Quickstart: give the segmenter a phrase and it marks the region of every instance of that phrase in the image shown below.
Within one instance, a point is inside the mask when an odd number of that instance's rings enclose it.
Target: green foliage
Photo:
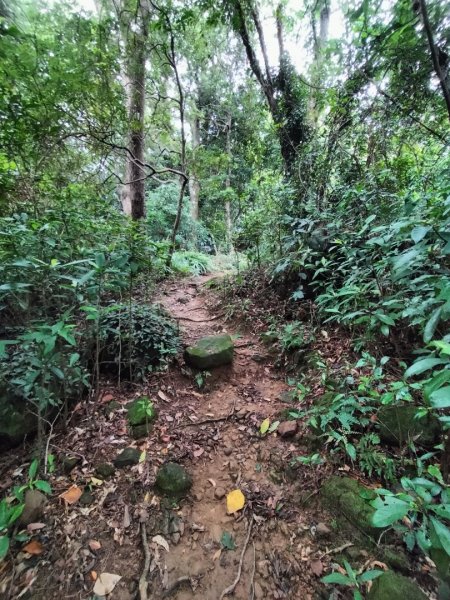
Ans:
[[[363,571],[362,573],[355,572],[352,568],[348,561],[344,560],[343,563],[345,568],[346,574],[339,572],[335,572],[325,576],[321,580],[323,583],[340,585],[351,588],[353,591],[353,596],[354,600],[364,600],[361,591],[367,583],[372,581],[383,574],[384,571],[377,569]]]
[[[177,352],[179,347],[179,340],[177,328],[160,306],[147,306],[131,302],[127,304],[114,304],[103,309],[100,314],[99,335],[101,342],[100,362],[102,370],[117,373],[120,377],[132,380],[139,380],[154,369],[164,367]]]
[[[209,256],[195,251],[191,251],[179,252],[177,251],[173,253],[171,269],[176,275],[202,275],[212,271],[212,264]]]

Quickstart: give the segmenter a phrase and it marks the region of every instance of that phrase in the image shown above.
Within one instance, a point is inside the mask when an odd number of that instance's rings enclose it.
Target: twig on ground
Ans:
[[[250,583],[249,598],[249,600],[254,600],[255,595],[254,588],[254,580],[256,568],[256,553],[255,544],[253,540],[252,544],[253,548],[253,564]]]
[[[219,600],[223,600],[224,597],[233,593],[236,587],[239,582],[241,575],[244,557],[247,549],[252,529],[253,523],[253,513],[250,517],[250,522],[249,522],[247,535],[241,554],[239,563],[238,570],[236,577],[234,581],[231,585],[224,589],[220,596]]]
[[[147,577],[150,566],[150,552],[148,544],[146,529],[145,523],[141,523],[141,534],[142,542],[144,553],[144,566],[139,581],[139,590],[140,600],[148,600],[147,591],[148,586]]]
[[[319,560],[328,555],[332,554],[339,553],[348,548],[353,546],[354,544],[350,542],[348,542],[338,547],[331,549],[328,550],[320,555]]]
[[[177,579],[164,591],[163,596],[163,597],[167,597],[177,589],[181,584],[185,583],[189,583],[192,588],[191,578],[188,576],[182,576]]]
[[[235,398],[232,409],[231,410],[226,416],[218,417],[213,417],[196,422],[192,422],[181,424],[178,426],[181,428],[192,426],[197,426],[213,422],[217,422],[224,421],[228,420],[234,414],[235,410],[236,402],[236,398]]]

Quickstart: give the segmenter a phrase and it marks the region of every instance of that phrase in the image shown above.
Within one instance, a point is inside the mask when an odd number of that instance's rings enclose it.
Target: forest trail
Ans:
[[[215,298],[205,285],[211,277],[203,276],[165,283],[157,299],[179,321],[184,346],[201,337],[225,331],[236,337],[233,365],[214,369],[200,390],[181,359],[166,372],[152,375],[146,384],[118,390],[113,384],[103,386],[99,400],[77,406],[67,433],[52,439],[52,448],[61,454],[83,458],[69,474],[58,469],[51,477],[53,495],[40,519],[46,526],[35,535],[44,552],[31,558],[19,553],[14,581],[9,583],[10,598],[15,598],[27,585],[31,589],[21,597],[46,600],[66,598],[91,599],[95,576],[111,572],[122,577],[109,597],[115,600],[139,599],[138,584],[144,561],[140,522],[145,521],[151,561],[147,598],[219,600],[238,575],[241,553],[246,547],[239,582],[232,597],[241,599],[276,598],[309,598],[321,569],[310,560],[320,555],[313,535],[318,517],[300,507],[299,497],[318,482],[289,478],[289,460],[298,455],[300,439],[284,438],[275,433],[261,438],[259,431],[262,420],[275,417],[288,407],[282,397],[287,389],[282,372],[275,370],[268,352],[256,336],[226,322],[222,314],[210,310]],[[169,460],[183,465],[191,475],[194,483],[188,495],[176,505],[169,505],[153,489],[157,467]],[[127,431],[124,404],[143,393],[150,396],[158,407],[158,420],[148,437],[134,442]],[[116,470],[112,477],[101,481],[94,468],[103,462],[112,462],[123,448],[133,446],[145,453],[145,459],[137,465]],[[246,497],[245,509],[236,515],[226,515],[226,494],[240,488]],[[65,506],[57,497],[73,484],[86,491],[78,502]],[[20,458],[9,457],[11,468],[20,464]]]

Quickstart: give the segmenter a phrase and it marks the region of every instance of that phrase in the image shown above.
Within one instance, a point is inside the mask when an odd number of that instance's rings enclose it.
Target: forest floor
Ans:
[[[289,438],[276,433],[261,437],[260,424],[265,418],[280,418],[287,409],[285,375],[273,366],[274,360],[255,333],[225,319],[215,308],[214,293],[205,285],[212,276],[203,276],[164,283],[157,299],[179,323],[184,346],[208,334],[227,332],[235,337],[235,357],[232,365],[213,370],[200,390],[181,356],[167,372],[153,374],[145,384],[117,386],[104,380],[97,400],[80,403],[72,414],[68,428],[52,437],[50,448],[60,459],[65,455],[81,459],[68,474],[59,465],[50,477],[53,492],[32,534],[34,545],[17,553],[0,567],[0,597],[5,598],[29,598],[34,600],[93,599],[94,581],[105,572],[121,576],[110,597],[115,600],[139,599],[138,585],[144,566],[145,545],[150,557],[148,598],[221,600],[224,590],[240,577],[232,596],[239,599],[282,598],[309,600],[315,593],[320,576],[328,571],[336,547],[351,546],[351,540],[330,537],[332,522],[318,507],[317,494],[320,486],[317,470],[291,470],[290,460],[305,452],[301,431]],[[183,465],[191,475],[194,483],[187,497],[171,505],[154,491],[156,469],[169,460]],[[158,418],[150,434],[142,440],[132,440],[127,429],[125,405],[135,397],[147,394],[157,404]],[[11,451],[0,459],[3,490],[26,472],[29,459],[24,448]],[[100,463],[111,462],[123,448],[132,446],[141,450],[141,463],[116,470],[112,477],[100,480],[94,469]],[[245,509],[234,515],[227,515],[226,494],[237,488],[245,494]],[[71,505],[58,497],[74,486],[86,492]],[[145,523],[147,544],[142,541],[141,522]]]

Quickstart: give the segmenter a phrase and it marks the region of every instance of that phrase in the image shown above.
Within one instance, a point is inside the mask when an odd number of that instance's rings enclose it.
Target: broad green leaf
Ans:
[[[348,577],[340,573],[333,573],[328,575],[327,575],[320,580],[324,583],[334,584],[345,585],[351,585],[352,583],[351,579]]]
[[[438,519],[434,517],[430,517],[430,523],[432,524],[435,533],[438,538],[440,543],[441,543],[442,547],[449,556],[450,554],[450,530]]]
[[[232,551],[236,549],[236,545],[234,540],[232,536],[229,532],[225,531],[224,531],[221,537],[220,542],[223,548],[225,548]]]
[[[430,403],[434,408],[441,409],[450,407],[450,386],[445,386],[433,392],[430,396]]]
[[[383,500],[383,505],[377,508],[372,518],[372,524],[376,527],[385,527],[389,526],[405,517],[410,509],[410,504],[395,497],[388,497]]]
[[[417,361],[406,370],[405,374],[405,378],[407,378],[418,375],[433,368],[438,365],[447,364],[448,361],[438,358],[431,357],[423,359]]]
[[[42,480],[36,480],[38,481],[34,482],[34,486],[39,490],[47,494],[51,494],[52,490],[51,486],[48,481]]]
[[[267,418],[261,423],[260,427],[260,431],[261,435],[262,435],[266,434],[269,428],[270,424],[270,420],[271,419]]]
[[[5,535],[1,535],[3,536],[0,536],[0,561],[4,559],[8,552],[9,548],[9,537]]]
[[[435,331],[442,315],[443,308],[442,306],[433,311],[433,312],[424,329],[423,337],[423,341],[426,343],[430,342],[432,339]]]
[[[416,244],[422,240],[426,235],[430,229],[430,227],[422,226],[415,226],[411,233],[411,238]]]
[[[358,579],[362,582],[366,582],[371,581],[380,576],[385,572],[382,570],[375,569],[373,570],[369,570],[364,572]]]
[[[434,513],[443,518],[450,520],[450,504],[438,504],[436,505],[432,505],[430,508]]]
[[[35,477],[38,469],[38,464],[39,464],[37,459],[34,459],[31,463],[29,468],[28,475],[28,479],[30,480],[34,480]]]

